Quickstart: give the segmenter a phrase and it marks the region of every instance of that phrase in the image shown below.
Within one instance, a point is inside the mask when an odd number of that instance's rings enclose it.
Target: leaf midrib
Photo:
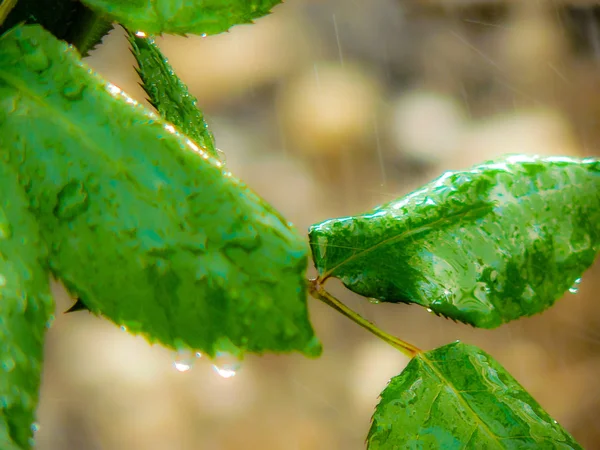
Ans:
[[[387,238],[349,257],[337,265],[327,271],[319,277],[319,281],[322,283],[332,276],[339,269],[353,260],[364,256],[380,247],[395,243],[411,236],[412,235],[417,234],[428,229],[452,220],[461,216],[465,216],[470,213],[477,212],[490,208],[493,203],[487,203],[482,205],[452,214],[441,218],[435,221],[414,229],[406,231],[398,235]]]
[[[478,414],[473,409],[451,382],[451,381],[444,376],[437,368],[434,363],[427,358],[424,353],[420,353],[417,357],[446,385],[450,388],[461,405],[467,410],[471,412],[478,426],[488,434],[496,444],[499,449],[504,449],[504,446],[500,442],[500,437],[494,433],[484,421],[482,421]]]

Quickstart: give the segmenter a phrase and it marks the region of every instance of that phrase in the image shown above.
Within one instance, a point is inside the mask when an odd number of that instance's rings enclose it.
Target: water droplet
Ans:
[[[372,304],[379,304],[380,302],[380,300],[376,298],[368,298],[368,301]]]
[[[241,362],[238,358],[231,354],[227,352],[217,352],[214,362],[212,366],[214,371],[219,375],[224,378],[230,378],[235,376],[241,367]]]
[[[189,360],[182,360],[184,359],[180,360],[174,361],[173,365],[177,371],[181,372],[185,372],[191,369],[192,367],[192,362]]]
[[[207,37],[207,33],[202,33],[201,36],[202,38],[206,38]]]
[[[54,209],[54,214],[58,219],[70,220],[74,218],[78,215],[86,211],[88,207],[88,194],[83,184],[78,181],[71,181],[61,189],[57,196],[57,204]]]
[[[201,352],[184,349],[186,350],[179,350],[176,355],[175,360],[173,363],[173,367],[180,372],[186,372],[192,369],[196,359],[202,358]]]
[[[41,49],[36,41],[30,39],[28,40],[20,40],[19,45],[23,53],[22,62],[32,71],[40,73],[50,68],[51,62],[48,56],[42,48]]]
[[[579,286],[581,282],[581,278],[579,278],[574,281],[573,285],[569,288],[569,292],[573,294],[577,294],[579,291]]]
[[[430,308],[427,308],[427,312],[431,313],[434,311]]]
[[[142,31],[136,31],[135,34],[135,36],[142,38],[143,38],[147,37],[146,33]]]
[[[175,127],[173,125],[169,124],[165,124],[164,128],[170,133],[175,134],[177,133]]]
[[[107,91],[111,94],[116,97],[122,94],[124,92],[119,87],[113,84],[109,83],[107,83],[106,86]]]
[[[83,93],[85,89],[85,84],[69,84],[62,89],[61,94],[65,99],[72,101],[77,100],[81,100],[83,97]]]
[[[123,325],[120,327],[121,331],[125,332],[127,331],[127,327]]]
[[[38,423],[36,422],[35,422],[31,424],[31,429],[34,433],[38,431],[39,431],[40,427]]]
[[[7,358],[3,360],[1,364],[4,371],[7,372],[11,372],[15,367],[15,361],[11,357],[7,357]]]
[[[55,319],[55,317],[52,313],[52,315],[50,315],[48,320],[45,325],[47,329],[51,328]]]
[[[226,153],[223,151],[217,148],[216,151],[219,161],[224,164],[226,163]]]

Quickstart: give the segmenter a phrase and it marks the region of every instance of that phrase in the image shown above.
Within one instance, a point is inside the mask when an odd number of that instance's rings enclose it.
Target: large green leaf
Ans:
[[[381,395],[381,400],[376,409],[368,438],[368,450],[434,449],[455,450],[472,449],[576,449],[581,448],[567,432],[543,410],[540,406],[504,368],[490,356],[476,347],[458,342],[415,356],[401,374],[393,378]]]
[[[186,86],[175,73],[153,39],[137,35],[129,31],[129,40],[132,47],[132,51],[138,63],[138,73],[143,82],[142,86],[149,96],[149,101],[158,111],[162,117],[176,126],[181,131],[192,139],[213,157],[218,157],[217,151],[214,145],[214,139],[205,121],[202,113],[196,106],[196,98],[190,95]]]
[[[179,134],[169,125],[90,71],[68,47],[37,26],[16,28],[0,40],[0,147],[5,148],[28,193],[32,210],[40,220],[42,235],[50,245],[50,268],[90,310],[173,348],[188,347],[212,354],[232,345],[251,352],[299,350],[312,355],[320,350],[308,319],[304,276],[307,262],[307,245],[294,229],[269,206],[187,138]]]
[[[0,448],[5,450],[30,448],[33,431],[40,382],[44,335],[53,307],[49,289],[46,258],[47,252],[34,217],[28,210],[28,200],[18,180],[17,175],[2,158],[8,155],[0,145],[0,357]]]
[[[364,215],[329,220],[311,227],[310,237],[313,256],[321,281],[337,276],[350,289],[362,295],[388,302],[418,303],[439,314],[480,327],[491,328],[520,317],[535,314],[547,308],[576,282],[593,262],[600,248],[600,161],[592,159],[581,160],[561,157],[543,159],[524,156],[512,156],[503,160],[487,163],[463,172],[448,172],[435,181],[401,199],[383,205]]]
[[[273,7],[282,2],[280,0],[133,0],[82,0],[82,2],[99,13],[104,14],[132,30],[140,30],[148,34],[159,34],[163,33],[208,35],[223,32],[237,24],[251,23],[255,19],[268,14]]]

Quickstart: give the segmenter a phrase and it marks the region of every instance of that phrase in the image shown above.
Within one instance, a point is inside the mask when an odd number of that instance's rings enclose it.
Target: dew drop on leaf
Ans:
[[[376,298],[369,298],[368,301],[372,304],[379,304],[380,302],[380,300]]]
[[[142,38],[143,38],[147,37],[146,33],[142,31],[136,31],[135,34],[135,36]]]
[[[125,332],[127,331],[127,327],[123,325],[119,328],[121,328],[121,331]]]
[[[15,367],[15,360],[10,357],[8,357],[4,359],[1,364],[4,371],[7,372],[11,372]]]
[[[48,320],[45,325],[47,329],[51,328],[51,327],[53,324],[55,317],[54,315],[50,315],[49,319]]]
[[[31,426],[31,430],[35,433],[35,432],[39,431],[40,427],[38,423],[37,422],[33,422]]]
[[[83,99],[83,93],[85,89],[85,84],[70,84],[62,89],[61,94],[64,98],[70,101],[79,100]]]
[[[581,278],[579,278],[574,281],[573,285],[569,288],[569,292],[573,294],[577,294],[579,291],[579,286],[581,282]]]

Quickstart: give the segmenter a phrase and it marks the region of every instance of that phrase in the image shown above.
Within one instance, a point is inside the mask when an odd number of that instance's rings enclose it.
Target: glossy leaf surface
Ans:
[[[330,277],[337,277],[350,289],[362,295],[388,302],[417,303],[445,316],[480,327],[493,328],[511,320],[537,313],[549,307],[571,287],[594,261],[600,248],[600,162],[592,159],[582,160],[558,157],[545,159],[523,156],[513,156],[503,160],[484,164],[463,172],[449,172],[433,182],[401,199],[383,205],[364,215],[330,220],[311,227],[310,237],[314,260],[322,281]]]
[[[306,310],[305,274],[308,250],[302,238],[266,203],[222,168],[221,163],[200,150],[192,141],[174,131],[172,127],[90,71],[72,50],[37,26],[17,28],[0,40],[0,144],[8,153],[30,198],[30,207],[40,221],[42,233],[50,247],[50,268],[92,312],[103,314],[118,324],[175,348],[187,347],[211,354],[232,346],[251,352],[299,350],[311,355],[320,352]]]
[[[0,218],[0,448],[6,450],[30,448],[40,383],[44,335],[53,307],[49,289],[46,262],[47,253],[34,217],[28,210],[28,200],[18,181],[17,174],[1,159],[6,156],[5,149],[0,146]]]
[[[151,0],[82,0],[82,2],[99,13],[110,17],[134,31],[140,30],[148,34],[193,34],[204,35],[220,33],[225,31],[237,24],[251,23],[253,20],[268,14],[275,5],[280,4],[281,0]]]
[[[488,354],[476,347],[458,342],[420,354],[411,360],[401,374],[393,378],[382,393],[380,402],[376,409],[368,438],[368,450],[433,449],[457,450],[462,449],[577,449],[581,448],[567,432],[543,410],[540,406],[504,368]]]
[[[155,107],[163,118],[171,123],[202,147],[209,155],[219,158],[214,143],[214,138],[209,130],[202,113],[196,106],[196,98],[190,95],[186,86],[175,73],[153,39],[137,36],[129,31],[129,40],[131,44],[133,53],[139,65],[138,73],[142,81],[142,86],[148,95],[150,103]]]

